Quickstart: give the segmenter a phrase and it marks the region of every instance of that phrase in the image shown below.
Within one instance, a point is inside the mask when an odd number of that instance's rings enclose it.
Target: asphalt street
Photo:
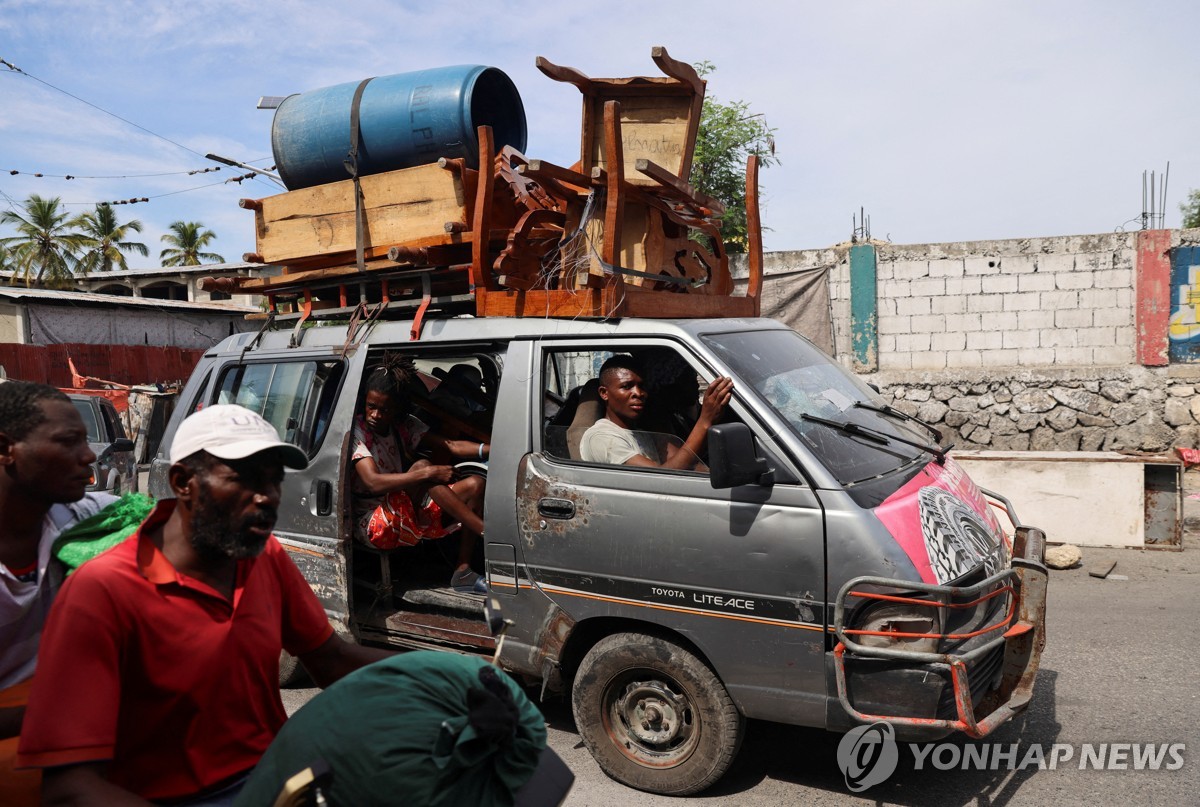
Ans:
[[[1200,801],[1200,674],[1200,540],[1189,536],[1183,552],[1085,548],[1082,567],[1052,573],[1048,598],[1047,643],[1033,701],[1025,714],[980,743],[1018,744],[1016,764],[1025,759],[1031,745],[1040,744],[1048,759],[1054,743],[1071,746],[1072,758],[1053,769],[1029,765],[1022,770],[937,770],[927,757],[923,770],[916,770],[913,753],[901,743],[898,769],[885,781],[857,795],[849,791],[836,760],[839,735],[753,720],[733,769],[710,791],[683,800],[635,792],[605,777],[582,745],[565,700],[543,704],[552,747],[566,760],[578,778],[567,805],[607,807],[627,801],[651,807],[688,801],[745,805],[841,805],[864,804],[929,805],[1069,805],[1194,804]],[[1086,743],[1185,744],[1179,770],[1098,770],[1078,767]],[[285,704],[294,711],[317,690],[284,691]],[[1105,569],[1116,560],[1115,578],[1100,580],[1087,572]],[[955,753],[947,749],[941,759],[951,760]]]

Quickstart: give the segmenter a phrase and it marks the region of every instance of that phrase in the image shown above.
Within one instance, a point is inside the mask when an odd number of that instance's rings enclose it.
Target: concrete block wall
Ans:
[[[1134,275],[1136,245],[1133,233],[920,245],[877,245],[879,371],[1017,367],[1116,366],[1132,364],[1135,354]]]

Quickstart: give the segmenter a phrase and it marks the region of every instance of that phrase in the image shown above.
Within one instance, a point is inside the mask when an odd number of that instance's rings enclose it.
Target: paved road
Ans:
[[[911,754],[902,748],[899,768],[891,778],[856,797],[848,791],[835,760],[838,737],[825,732],[752,721],[740,754],[729,774],[711,790],[686,801],[747,805],[848,805],[852,804],[947,805],[1071,805],[1194,804],[1200,801],[1200,591],[1200,542],[1191,538],[1184,553],[1123,550],[1085,549],[1083,568],[1052,573],[1048,610],[1048,641],[1033,703],[1018,724],[1001,728],[990,740],[1019,744],[1022,758],[1029,744],[1073,744],[1075,759],[1055,769],[1012,771],[915,771]],[[579,742],[568,706],[560,703],[545,706],[551,744],[576,772],[577,782],[567,805],[609,807],[625,803],[650,806],[679,804],[682,800],[651,796],[625,788],[605,777]],[[1178,771],[1078,770],[1078,761],[1083,743],[1187,743],[1183,767]],[[1099,580],[1086,574],[1113,561],[1128,580]],[[284,692],[291,709],[312,695],[312,689]]]

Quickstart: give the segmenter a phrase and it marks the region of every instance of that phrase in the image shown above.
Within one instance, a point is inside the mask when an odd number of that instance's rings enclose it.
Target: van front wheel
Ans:
[[[290,654],[285,650],[281,650],[279,668],[279,687],[284,688],[301,688],[314,685],[306,669],[300,664],[298,659]]]
[[[577,673],[571,695],[577,730],[604,773],[625,785],[645,791],[669,795],[687,795],[708,788],[724,774],[735,757],[743,734],[744,720],[718,678],[708,666],[678,644],[659,637],[628,633],[612,635],[600,641],[586,654]]]

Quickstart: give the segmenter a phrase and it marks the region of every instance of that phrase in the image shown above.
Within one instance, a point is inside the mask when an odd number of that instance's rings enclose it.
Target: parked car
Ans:
[[[118,494],[138,491],[138,469],[134,455],[135,443],[127,437],[125,429],[112,402],[105,397],[73,393],[68,395],[81,416],[87,430],[89,445],[98,458],[93,465],[93,480],[88,487],[88,491],[102,491]]]
[[[495,649],[480,597],[448,590],[438,541],[398,550],[393,577],[388,554],[363,547],[351,536],[350,431],[369,371],[394,352],[413,358],[421,380],[412,393],[418,414],[450,437],[491,442],[484,507],[486,584],[513,622],[500,657],[504,667],[549,695],[569,696],[583,741],[609,776],[641,790],[680,795],[704,789],[722,777],[738,751],[747,717],[845,731],[856,725],[885,720],[905,739],[940,737],[955,731],[983,737],[1028,705],[1044,641],[1045,535],[1021,522],[1009,502],[977,487],[948,454],[936,430],[886,405],[879,395],[794,331],[770,319],[626,319],[599,321],[490,318],[433,320],[415,342],[409,322],[377,322],[357,344],[338,326],[233,335],[204,354],[181,396],[152,467],[150,493],[167,497],[168,451],[181,419],[209,403],[239,403],[258,412],[311,457],[307,470],[286,473],[276,533],[312,586],[338,632],[360,642],[482,653]],[[604,360],[615,353],[632,354],[647,370],[647,383],[694,394],[717,376],[732,376],[736,390],[721,423],[711,428],[704,464],[691,471],[583,462],[577,435],[604,413],[588,393]],[[449,378],[468,404],[448,413],[436,391]]]

